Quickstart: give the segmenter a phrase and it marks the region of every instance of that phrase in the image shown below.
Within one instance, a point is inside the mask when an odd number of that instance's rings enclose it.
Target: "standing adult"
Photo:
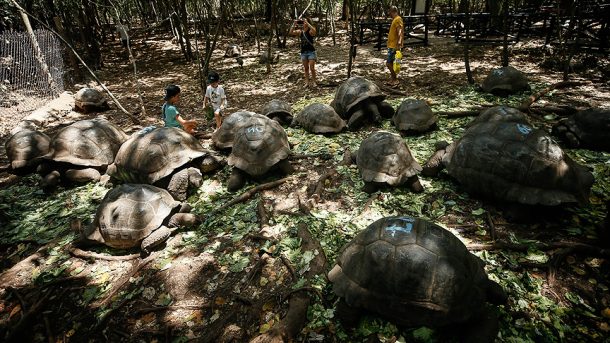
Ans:
[[[122,22],[120,22],[116,25],[116,29],[119,34],[121,41],[122,44],[124,48],[127,48],[129,39],[128,30],[127,26]]]
[[[396,73],[394,71],[393,67],[393,63],[395,59],[396,51],[401,50],[403,45],[403,30],[404,26],[402,18],[399,15],[398,8],[395,6],[391,6],[389,10],[389,15],[392,19],[392,23],[388,34],[387,49],[388,47],[386,64],[390,72],[390,79],[389,84],[395,86],[399,84]]]
[[[300,19],[294,21],[290,31],[291,35],[295,36],[299,35],[300,39],[301,52],[300,55],[303,66],[304,67],[305,81],[307,87],[314,87],[317,85],[315,65],[317,58],[316,50],[314,44],[315,37],[317,33],[315,27],[311,24],[311,20],[308,18]]]

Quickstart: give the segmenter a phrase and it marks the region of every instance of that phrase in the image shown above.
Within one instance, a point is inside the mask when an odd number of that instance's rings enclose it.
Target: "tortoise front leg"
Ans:
[[[170,228],[183,227],[191,227],[199,223],[200,221],[197,215],[190,213],[176,213],[169,218],[168,225]]]
[[[424,191],[424,189],[420,182],[418,177],[416,175],[407,179],[406,183],[412,191],[416,193],[420,193]]]
[[[165,226],[160,226],[158,229],[154,231],[141,242],[141,249],[145,254],[149,254],[151,249],[159,245],[167,240],[170,236],[173,231],[169,228]]]
[[[172,176],[167,187],[168,192],[177,200],[182,201],[186,200],[188,195],[188,190],[191,185],[197,188],[201,186],[202,182],[202,174],[198,169],[190,167],[183,169],[176,173]]]
[[[65,171],[65,176],[68,180],[79,183],[95,182],[99,181],[101,177],[101,173],[97,169],[93,168],[87,168],[83,169],[69,169]]]
[[[42,181],[41,182],[41,186],[45,192],[52,190],[59,183],[61,179],[61,175],[58,171],[54,170],[53,170],[43,177]]]
[[[228,181],[227,186],[228,191],[232,192],[236,191],[244,186],[246,181],[246,177],[245,173],[237,168],[234,167]]]
[[[292,174],[295,170],[288,160],[289,159],[284,159],[277,163],[278,168],[285,174],[287,175]]]
[[[431,156],[423,167],[422,175],[427,176],[435,176],[445,167],[442,163],[443,156],[446,154],[450,147],[450,145],[446,142],[442,141],[436,143],[436,152]]]

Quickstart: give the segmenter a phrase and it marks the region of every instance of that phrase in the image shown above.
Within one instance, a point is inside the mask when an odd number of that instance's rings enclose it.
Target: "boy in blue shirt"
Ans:
[[[180,98],[180,88],[175,85],[170,85],[164,90],[166,91],[165,100],[166,101],[162,108],[162,116],[166,127],[177,127],[182,129],[188,133],[193,134],[196,124],[195,120],[186,120],[182,118],[178,110],[175,105],[179,102]]]

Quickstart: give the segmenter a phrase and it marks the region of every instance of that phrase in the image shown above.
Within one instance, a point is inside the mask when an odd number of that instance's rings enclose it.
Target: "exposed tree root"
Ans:
[[[287,177],[278,180],[263,184],[257,186],[241,194],[235,198],[215,209],[212,213],[217,213],[222,211],[227,208],[239,203],[245,202],[251,198],[257,193],[261,191],[271,189],[276,187],[286,182],[291,177]]]
[[[316,203],[320,201],[320,198],[325,188],[325,182],[335,176],[337,173],[336,169],[332,169],[327,172],[320,176],[320,177],[317,182],[312,194],[311,194],[310,198],[314,200]]]
[[[473,251],[488,250],[508,250],[525,252],[533,248],[543,251],[548,250],[569,248],[575,253],[581,253],[581,254],[597,256],[606,258],[610,258],[610,249],[606,249],[588,244],[577,242],[565,241],[546,243],[535,243],[527,244],[513,243],[501,241],[497,241],[493,243],[471,244],[467,245],[468,249]]]
[[[72,247],[68,249],[72,256],[84,259],[89,259],[89,258],[101,260],[112,261],[124,261],[133,260],[139,258],[141,254],[137,254],[123,255],[117,256],[101,254],[93,252],[82,250],[78,248]]]
[[[531,105],[545,95],[551,91],[557,89],[572,87],[584,85],[588,84],[591,82],[575,81],[561,81],[550,86],[532,95],[524,100],[520,105],[518,109],[521,111],[528,111]]]

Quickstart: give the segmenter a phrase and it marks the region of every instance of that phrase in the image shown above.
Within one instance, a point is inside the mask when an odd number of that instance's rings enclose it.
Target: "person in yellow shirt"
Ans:
[[[389,15],[392,19],[392,23],[389,30],[388,37],[387,48],[388,48],[386,64],[390,72],[391,80],[390,78],[389,84],[395,86],[399,84],[396,73],[394,72],[393,65],[395,58],[396,51],[401,50],[403,45],[403,30],[404,26],[402,18],[399,15],[398,10],[396,6],[391,6],[389,10]]]

